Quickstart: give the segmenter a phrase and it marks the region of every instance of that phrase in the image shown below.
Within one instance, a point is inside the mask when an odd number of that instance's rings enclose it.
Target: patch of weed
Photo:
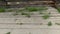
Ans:
[[[30,14],[27,14],[26,17],[30,18],[31,17]]]
[[[48,15],[41,16],[45,19],[47,19],[51,16],[49,15]]]
[[[48,24],[48,26],[52,26],[52,22],[50,22],[52,21],[48,22],[47,26]]]
[[[22,12],[21,15],[25,15],[26,17],[30,17],[30,15],[31,14]]]
[[[8,34],[10,34],[10,32],[5,33]]]
[[[29,15],[26,13],[22,12],[21,15]]]
[[[49,8],[43,7],[38,7],[39,12],[40,11],[47,10]]]
[[[5,12],[5,9],[4,8],[0,8],[0,12]]]
[[[26,7],[26,11],[27,10],[31,12],[34,12],[39,10],[35,7]]]
[[[60,25],[60,23],[55,23],[56,25]]]
[[[60,14],[60,8],[57,8],[57,9]]]

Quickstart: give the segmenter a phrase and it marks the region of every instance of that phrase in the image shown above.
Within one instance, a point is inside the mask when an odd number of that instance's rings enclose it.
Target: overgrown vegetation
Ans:
[[[28,15],[28,13],[22,12],[21,15]]]
[[[52,26],[52,22],[50,22],[52,21],[48,22],[47,26],[48,24],[48,26]]]
[[[29,12],[37,12],[37,11],[41,13],[39,14],[44,14],[41,12],[48,9],[49,8],[42,6],[44,7],[26,7],[26,10]],[[30,17],[30,14],[27,14],[27,17]]]
[[[19,25],[23,25],[23,23],[16,23]]]
[[[5,9],[4,8],[0,8],[0,12],[5,12]]]
[[[47,10],[48,8],[44,6],[41,6],[41,7],[25,7],[21,9],[15,9],[15,10],[14,9],[9,10],[7,12],[11,12],[14,11],[15,13],[13,14],[14,16],[19,15],[18,13],[20,13],[20,15],[23,15],[27,17],[31,17],[31,13],[33,13],[33,12],[40,12],[40,14],[43,14],[42,11]],[[5,10],[4,9],[0,9],[0,12],[4,12]],[[48,15],[42,17],[45,17],[45,20],[48,17],[49,17]],[[15,10],[16,10],[16,11]],[[27,12],[27,13],[26,13]]]
[[[38,7],[39,12],[40,11],[47,10],[49,8],[42,6],[44,7]]]
[[[60,14],[60,8],[57,8],[57,9]]]
[[[26,7],[26,11],[27,10],[30,12],[34,12],[39,10],[35,7]]]
[[[25,15],[27,17],[31,17],[29,13],[22,12],[21,15]]]
[[[39,12],[40,14],[43,14],[42,12],[45,10],[47,10],[48,8],[44,6],[41,7],[24,7],[23,9],[15,9],[15,10],[14,9],[12,9],[11,10],[9,9],[9,10],[5,11],[5,8],[0,8],[0,12],[13,12],[14,11],[15,13],[13,14],[14,16],[19,15],[18,13],[21,13],[21,15],[25,15],[26,17],[31,17],[31,12]],[[49,18],[49,15],[46,15],[44,14],[43,18],[46,19]],[[16,10],[16,11],[15,10]],[[27,13],[26,13],[27,12]]]
[[[5,33],[8,34],[10,34],[10,32]]]
[[[49,9],[47,8],[43,6],[44,7],[26,7],[26,10],[30,11],[28,12],[32,12],[41,11]]]
[[[42,19],[47,19],[51,16],[48,14],[41,16],[44,18]]]
[[[60,23],[55,23],[56,25],[60,25]]]
[[[48,19],[50,17],[50,13],[46,13],[48,14],[44,14],[42,17],[45,19]]]

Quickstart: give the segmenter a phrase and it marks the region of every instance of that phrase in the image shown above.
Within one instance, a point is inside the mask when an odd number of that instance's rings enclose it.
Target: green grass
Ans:
[[[47,10],[49,8],[43,7],[26,7],[26,11],[27,10],[31,12],[40,11]]]
[[[55,23],[56,25],[60,25],[60,23]]]
[[[10,32],[5,33],[8,34],[10,34]]]
[[[17,13],[16,13],[12,15],[14,15],[15,16],[19,14]]]
[[[52,26],[51,20],[50,22],[48,22],[47,26],[48,24],[48,26]]]
[[[45,15],[41,17],[43,17],[43,19],[47,19],[51,16],[49,15]]]
[[[25,15],[27,17],[31,17],[29,13],[26,13],[22,12],[21,15]]]
[[[37,12],[37,11],[41,13],[39,14],[43,14],[42,11],[44,10],[46,10],[49,9],[43,6],[41,7],[24,7],[23,9],[19,9],[15,12],[17,13],[12,14],[15,16],[19,14],[20,13],[22,14],[20,15],[25,15],[27,17],[31,17],[31,12]],[[0,8],[0,12],[5,12],[5,9],[4,8]],[[43,18],[46,19],[50,16],[47,15],[44,15]],[[10,10],[7,11],[10,12],[15,11],[12,9]],[[24,13],[27,12],[29,13]]]
[[[31,12],[37,11],[39,10],[35,7],[26,7],[26,11],[27,10]]]
[[[57,9],[60,14],[60,8],[57,8]]]
[[[4,8],[0,8],[0,12],[5,12],[5,9]]]
[[[25,10],[18,10],[18,12],[23,12]]]
[[[21,26],[23,23],[20,23]]]
[[[43,13],[42,11],[43,17],[42,15],[43,19],[48,19],[49,18],[51,13],[50,12],[48,13]]]
[[[49,8],[43,7],[38,7],[39,12],[40,11],[47,10]]]
[[[21,15],[28,15],[28,13],[26,13],[22,12]]]
[[[31,17],[30,14],[27,14],[26,17],[30,18]]]
[[[23,23],[16,23],[19,25],[23,25]]]

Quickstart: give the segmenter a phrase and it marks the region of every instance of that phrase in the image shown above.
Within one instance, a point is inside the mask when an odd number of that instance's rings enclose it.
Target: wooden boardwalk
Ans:
[[[13,14],[12,16],[13,12],[10,12],[0,13],[0,34],[6,34],[7,32],[11,32],[11,34],[31,34],[29,33],[34,34],[60,34],[60,25],[56,25],[55,23],[60,23],[60,15],[55,8],[49,7],[49,9],[47,11],[51,12],[51,15],[49,19],[45,20],[40,16],[42,15],[36,14],[32,16],[30,17],[32,18],[28,18],[21,15],[13,16]],[[53,25],[51,26],[46,25],[49,21],[51,21]],[[19,25],[18,23],[25,23],[23,25]],[[40,25],[40,23],[43,23],[44,25]],[[15,20],[16,19],[18,20]]]

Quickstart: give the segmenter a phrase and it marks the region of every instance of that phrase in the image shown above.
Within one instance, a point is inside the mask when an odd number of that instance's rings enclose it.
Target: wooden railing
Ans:
[[[14,6],[19,5],[26,5],[24,6],[29,5],[39,5],[43,4],[46,5],[44,4],[53,6],[54,4],[54,2],[52,1],[29,1],[27,2],[7,2],[8,7],[9,6],[13,6],[16,5]],[[2,5],[6,6],[6,2],[0,2],[0,5]]]

